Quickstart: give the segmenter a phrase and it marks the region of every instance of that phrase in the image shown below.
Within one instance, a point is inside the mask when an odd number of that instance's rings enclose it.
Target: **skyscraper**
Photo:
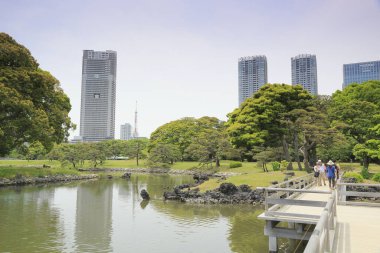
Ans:
[[[83,50],[82,74],[81,109],[80,134],[84,141],[99,141],[107,139],[114,139],[115,125],[115,108],[116,84],[117,52],[108,50],[104,51]]]
[[[349,85],[350,84],[355,83],[359,83],[359,84],[369,80],[380,80],[380,61],[372,61],[370,62],[364,62],[348,64],[344,64],[343,67],[343,78],[344,80],[343,85],[343,89]]]
[[[132,128],[131,124],[127,123],[126,123],[122,125],[121,124],[120,131],[120,139],[123,140],[128,140],[132,139]]]
[[[318,95],[317,69],[316,55],[302,54],[291,58],[292,83],[292,85],[302,85],[304,89],[308,91],[314,95]]]
[[[239,58],[238,64],[239,86],[239,106],[243,102],[248,98],[262,86],[268,82],[267,77],[267,60],[265,55],[261,55],[259,56],[252,56]]]

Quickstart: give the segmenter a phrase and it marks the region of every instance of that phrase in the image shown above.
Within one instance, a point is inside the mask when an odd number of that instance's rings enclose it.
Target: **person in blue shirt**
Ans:
[[[334,164],[331,160],[327,163],[326,172],[329,183],[330,190],[331,189],[335,188],[335,179],[336,169]]]

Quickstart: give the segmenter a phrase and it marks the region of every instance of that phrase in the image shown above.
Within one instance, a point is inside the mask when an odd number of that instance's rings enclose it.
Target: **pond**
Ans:
[[[249,205],[203,205],[189,204],[170,201],[164,201],[162,197],[165,190],[170,190],[176,185],[192,182],[192,178],[188,176],[150,175],[132,175],[131,179],[127,180],[119,179],[107,179],[46,185],[0,188],[0,252],[139,252],[143,253],[160,252],[164,253],[179,252],[183,253],[192,252],[202,253],[207,252],[236,252],[240,253],[263,252],[268,252],[268,239],[263,235],[264,222],[255,218],[263,211],[262,207],[256,207]],[[151,201],[143,201],[139,194],[142,189],[146,189],[151,197]]]

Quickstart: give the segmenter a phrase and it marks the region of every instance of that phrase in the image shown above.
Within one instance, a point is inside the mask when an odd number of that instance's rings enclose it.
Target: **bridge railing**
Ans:
[[[335,192],[322,190],[310,189],[315,183],[314,173],[305,176],[297,178],[269,187],[260,187],[256,188],[264,191],[265,199],[265,213],[261,215],[266,221],[266,226],[263,233],[269,237],[269,250],[276,251],[277,247],[276,237],[281,237],[302,240],[309,240],[314,233],[312,245],[308,247],[313,250],[308,252],[318,252],[328,248],[331,249],[333,240],[334,232],[336,224],[336,201]],[[310,199],[297,198],[299,195],[308,193],[315,194],[327,194],[332,195],[325,201]],[[313,213],[302,213],[303,208],[289,208],[281,209],[285,206],[295,206],[320,207],[324,210],[321,214]],[[291,228],[286,229],[276,227],[277,222],[287,222]],[[305,230],[308,223],[310,228],[314,228],[315,223],[318,232],[309,232],[309,229]]]
[[[304,252],[309,253],[331,252],[333,245],[334,238],[336,225],[336,219],[337,215],[336,210],[336,195],[335,191],[334,191],[328,201],[326,206],[323,211],[319,220],[309,240]]]
[[[352,183],[343,183],[338,181],[337,185],[338,197],[338,205],[342,205],[369,206],[380,207],[380,200],[378,202],[374,202],[374,200],[366,201],[352,201],[348,200],[348,197],[354,197],[371,198],[380,199],[380,188],[380,184],[374,184]],[[377,189],[374,191],[370,189]]]
[[[295,178],[276,184],[272,185],[271,188],[288,188],[301,189],[306,187],[307,188],[311,187],[311,186],[314,182],[314,180],[313,173],[312,173],[307,174],[307,175]]]
[[[317,219],[320,217],[316,215],[311,215],[300,213],[280,212],[279,209],[284,206],[289,206],[293,205],[298,206],[325,207],[327,203],[326,201],[304,200],[296,199],[297,196],[304,193],[331,194],[331,191],[315,190],[309,190],[315,183],[313,173],[300,177],[296,178],[274,185],[270,187],[258,187],[257,189],[264,191],[265,203],[265,215],[270,216],[289,216],[301,218],[306,218]]]

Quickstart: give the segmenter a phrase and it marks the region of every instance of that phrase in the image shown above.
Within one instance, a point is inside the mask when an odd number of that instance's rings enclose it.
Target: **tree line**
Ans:
[[[299,86],[292,86],[284,84],[269,84],[262,87],[259,91],[249,98],[238,108],[228,115],[227,130],[234,146],[245,148],[248,156],[260,156],[260,153],[265,152],[266,156],[275,160],[283,158],[288,162],[288,169],[293,169],[291,161],[297,161],[298,170],[304,168],[310,172],[310,166],[320,159],[324,160],[335,159],[342,161],[349,161],[353,159],[359,159],[367,169],[371,159],[378,162],[380,158],[380,81],[370,81],[360,84],[353,84],[341,91],[337,91],[331,96],[313,96]]]
[[[228,120],[224,122],[214,117],[191,118],[187,117],[170,122],[159,127],[151,134],[150,139],[138,139],[127,141],[110,140],[97,143],[68,144],[69,129],[76,129],[68,115],[71,108],[70,100],[60,87],[59,81],[48,72],[41,69],[27,48],[19,44],[11,37],[4,33],[0,34],[0,156],[21,156],[27,159],[37,159],[45,156],[70,164],[75,168],[86,160],[90,160],[95,168],[106,159],[119,156],[126,156],[137,160],[147,158],[150,166],[169,166],[177,161],[199,161],[200,166],[220,166],[220,159],[259,161],[263,164],[274,161],[284,161],[288,169],[293,169],[293,161],[299,169],[310,170],[310,166],[319,159],[325,160],[332,159],[343,161],[360,160],[366,169],[371,161],[379,162],[380,156],[380,81],[370,81],[360,84],[352,84],[341,91],[337,91],[331,96],[313,96],[301,87],[282,84],[267,84],[228,115]]]

